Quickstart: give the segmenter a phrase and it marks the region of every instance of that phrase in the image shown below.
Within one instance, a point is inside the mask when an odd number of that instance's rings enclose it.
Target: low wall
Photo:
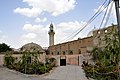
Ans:
[[[0,54],[0,66],[3,66],[4,62],[4,54]]]
[[[4,62],[4,58],[5,54],[0,54],[0,66],[3,66]],[[41,62],[45,63],[45,54],[41,54],[37,57],[40,57],[38,58]],[[20,58],[21,56],[22,58],[22,54],[12,54],[13,57],[17,57],[18,61]]]

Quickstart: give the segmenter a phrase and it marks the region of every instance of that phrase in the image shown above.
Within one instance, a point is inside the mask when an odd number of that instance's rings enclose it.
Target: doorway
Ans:
[[[66,56],[60,56],[60,66],[66,66]]]

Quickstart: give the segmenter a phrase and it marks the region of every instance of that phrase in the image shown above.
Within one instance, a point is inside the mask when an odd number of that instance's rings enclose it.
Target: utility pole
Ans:
[[[120,36],[120,16],[119,7],[120,9],[119,4],[119,0],[113,0],[115,3],[116,14],[118,26],[118,31]]]
[[[117,23],[118,25],[117,26],[118,26],[118,34],[120,36],[120,12],[119,11],[120,6],[119,6],[119,0],[113,0],[115,2],[116,16],[117,17]],[[119,62],[118,62],[118,66],[117,65],[118,69],[117,69],[117,75],[118,75],[118,78],[117,79],[119,78]],[[120,39],[119,39],[119,42],[120,42]],[[119,44],[120,45],[120,44]],[[119,47],[120,47],[120,46]],[[120,51],[119,51],[120,52]]]

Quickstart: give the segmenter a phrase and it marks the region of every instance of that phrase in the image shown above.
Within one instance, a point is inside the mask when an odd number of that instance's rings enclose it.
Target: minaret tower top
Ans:
[[[51,22],[49,29],[50,27],[49,33],[48,31],[49,37],[49,46],[55,45],[54,44],[54,35],[55,33],[53,28],[53,24]]]

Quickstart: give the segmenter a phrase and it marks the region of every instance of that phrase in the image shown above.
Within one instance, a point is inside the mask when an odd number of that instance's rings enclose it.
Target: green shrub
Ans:
[[[4,63],[7,67],[11,69],[16,69],[14,70],[18,71],[22,73],[29,74],[43,74],[50,71],[51,70],[54,65],[55,67],[56,60],[53,58],[51,58],[49,63],[45,64],[44,64],[40,62],[39,62],[38,58],[38,54],[37,53],[25,52],[20,53],[23,54],[20,60],[18,62],[18,59],[11,56],[13,55],[10,53],[5,55],[5,63]]]
[[[44,74],[46,71],[46,70],[45,66],[40,66],[39,68],[39,72],[40,74]]]
[[[13,55],[10,53],[6,53],[4,57],[4,65],[9,68],[11,69],[15,68],[14,67],[15,58],[11,56]]]

